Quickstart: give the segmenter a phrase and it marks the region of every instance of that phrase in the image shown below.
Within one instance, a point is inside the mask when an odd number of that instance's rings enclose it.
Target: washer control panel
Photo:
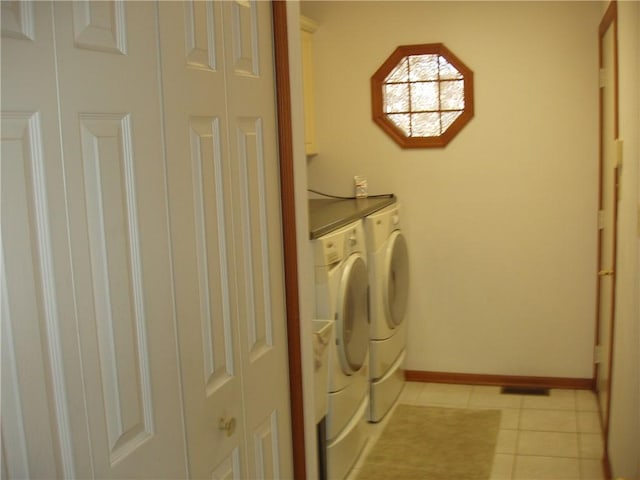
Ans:
[[[361,219],[314,241],[315,247],[315,266],[332,266],[340,262],[355,252],[364,252],[365,247],[364,228]]]

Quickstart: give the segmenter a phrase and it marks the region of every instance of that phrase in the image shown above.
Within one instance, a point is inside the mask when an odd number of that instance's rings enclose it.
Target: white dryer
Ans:
[[[362,219],[322,236],[314,241],[316,309],[317,319],[334,319],[335,340],[330,347],[328,366],[328,409],[326,422],[327,442],[327,467],[328,479],[343,479],[360,455],[367,440],[366,429],[368,405],[369,320],[368,313],[368,278],[366,248]]]
[[[369,421],[379,422],[397,400],[404,384],[404,364],[406,340],[405,314],[407,306],[409,283],[409,265],[407,244],[400,228],[400,205],[394,204],[364,218],[367,245],[370,292],[370,401]]]

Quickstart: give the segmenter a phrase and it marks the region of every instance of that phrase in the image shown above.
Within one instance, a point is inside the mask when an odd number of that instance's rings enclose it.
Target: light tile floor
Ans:
[[[407,382],[400,398],[400,403],[407,404],[479,409],[498,409],[502,411],[501,423],[494,458],[491,480],[546,480],[557,479],[604,480],[601,464],[602,452],[602,439],[595,395],[591,391],[577,390],[552,390],[548,396],[502,395],[499,387],[425,383]],[[346,479],[351,480],[356,478],[363,460],[382,432],[391,415],[387,414],[380,423],[367,425],[370,430],[369,440],[362,455]]]

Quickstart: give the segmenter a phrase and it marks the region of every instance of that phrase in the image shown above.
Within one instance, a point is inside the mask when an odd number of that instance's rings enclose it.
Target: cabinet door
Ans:
[[[160,2],[160,27],[169,191],[174,268],[190,472],[193,477],[236,478],[291,478],[290,422],[283,296],[282,251],[275,113],[270,3],[266,2],[189,2]],[[233,431],[219,428],[231,420],[236,423]]]

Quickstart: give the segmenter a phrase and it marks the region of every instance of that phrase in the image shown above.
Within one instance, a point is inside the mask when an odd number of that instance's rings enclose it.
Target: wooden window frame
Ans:
[[[399,145],[403,148],[436,148],[446,146],[462,129],[470,121],[474,114],[473,77],[473,72],[454,54],[441,43],[424,44],[399,46],[384,62],[371,78],[372,116],[374,122],[383,130]],[[461,115],[439,136],[423,137],[415,136],[409,137],[389,119],[384,110],[384,104],[383,91],[386,78],[405,57],[415,55],[435,55],[441,55],[462,74],[463,80],[465,105]]]

